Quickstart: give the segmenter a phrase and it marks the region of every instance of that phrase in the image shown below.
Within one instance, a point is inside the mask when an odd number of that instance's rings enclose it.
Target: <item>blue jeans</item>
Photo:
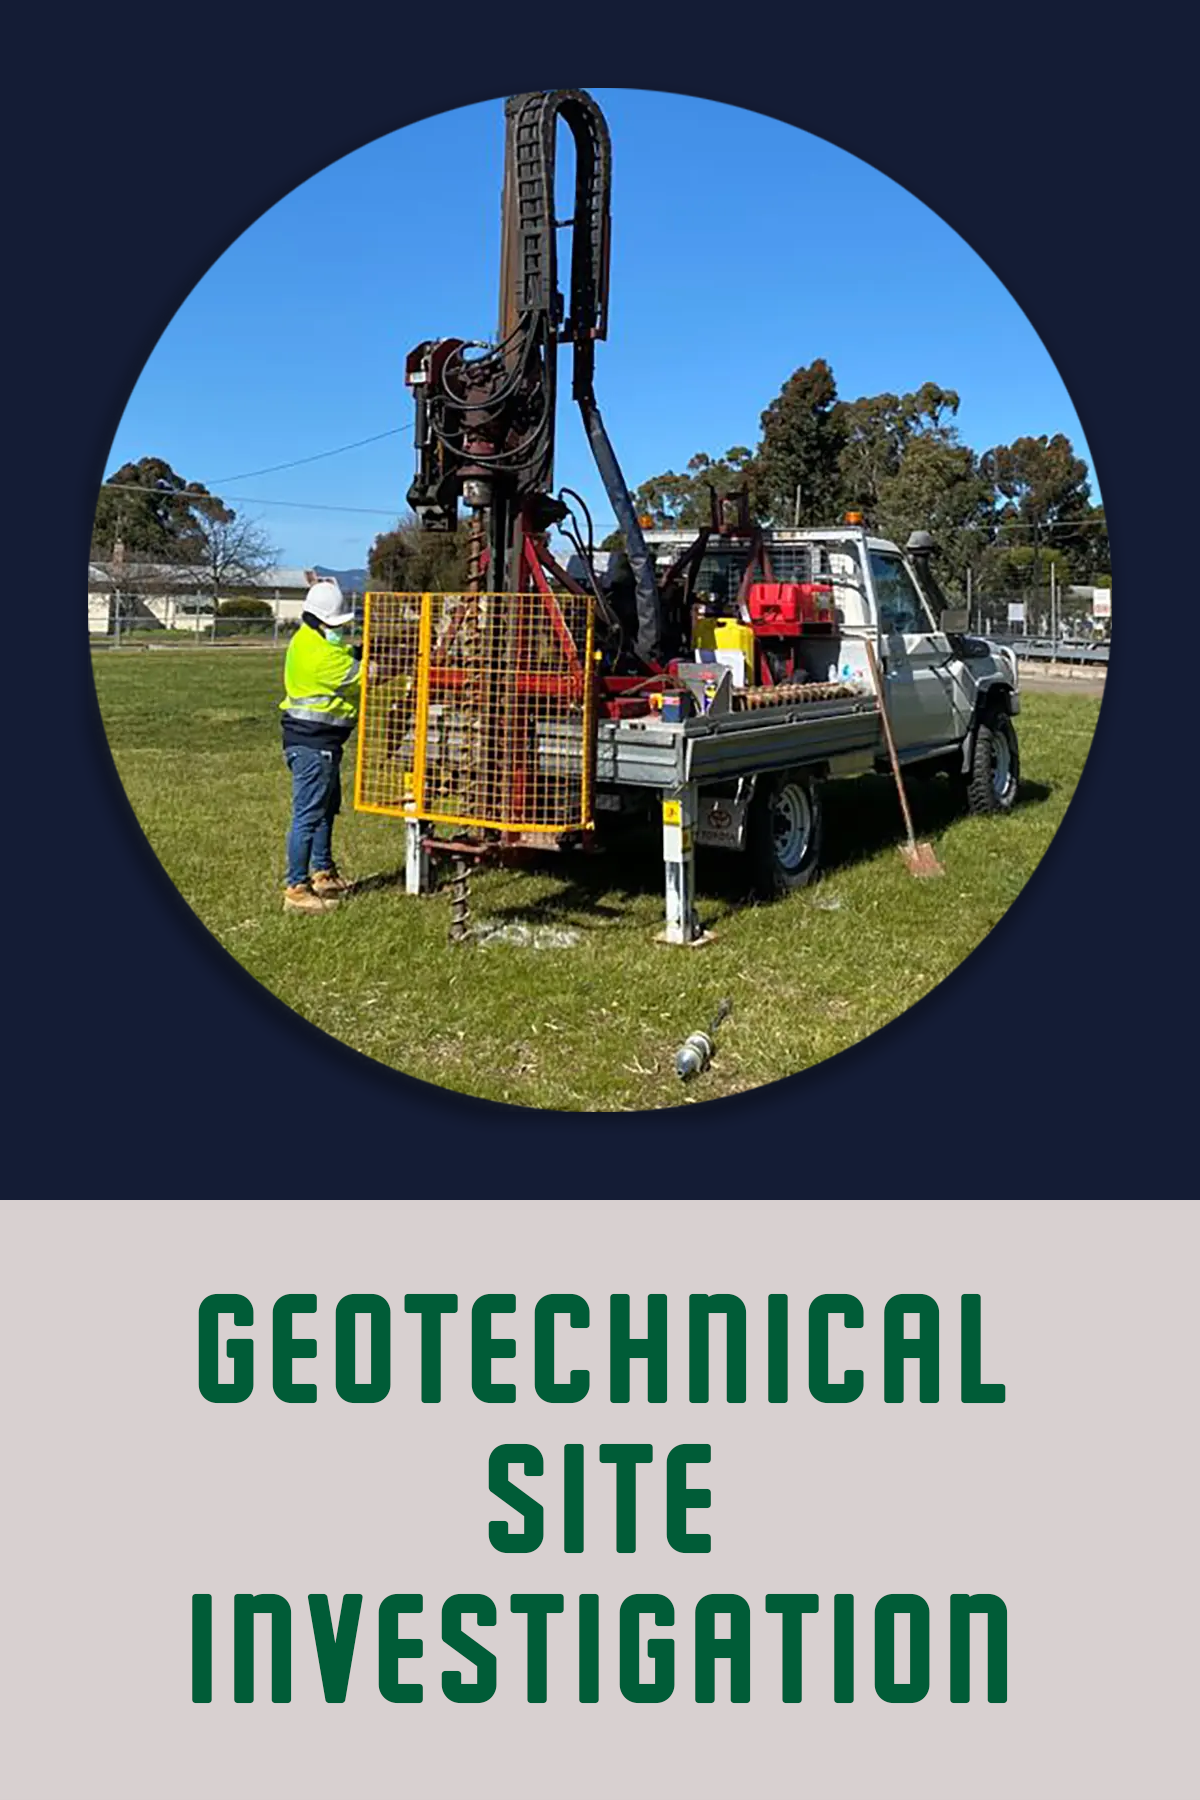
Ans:
[[[293,814],[286,841],[287,886],[299,886],[308,879],[311,871],[329,870],[332,866],[332,834],[334,817],[340,811],[341,797],[340,768],[342,749],[287,745],[284,750],[285,761],[292,775],[293,793]]]

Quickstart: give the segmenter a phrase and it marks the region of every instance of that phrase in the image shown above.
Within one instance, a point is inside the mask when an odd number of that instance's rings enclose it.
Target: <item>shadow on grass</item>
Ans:
[[[356,898],[376,891],[404,890],[406,883],[406,871],[402,868],[395,871],[383,872],[354,881],[346,893],[346,899]]]
[[[824,837],[822,867],[826,875],[858,864],[904,844],[906,836],[896,789],[891,777],[863,775],[852,782],[828,783],[824,789]],[[937,836],[968,815],[962,790],[948,778],[939,776],[926,779],[906,779],[905,788],[913,818],[914,834],[918,841]],[[1021,780],[1013,812],[1046,802],[1053,790],[1043,783]]]
[[[535,854],[521,866],[558,882],[554,888],[528,901],[516,897],[487,905],[489,918],[537,923],[569,923],[582,930],[607,928],[626,919],[629,903],[662,891],[663,879],[659,834],[646,830],[630,830],[597,853]]]
[[[472,908],[495,923],[518,922],[534,925],[570,923],[584,930],[617,923],[626,915],[625,903],[657,890],[661,883],[661,861],[655,862],[653,846],[632,862],[623,854],[581,855],[530,852],[520,859],[500,864],[491,861],[470,869],[472,884],[506,873],[558,877],[561,885],[534,898],[484,899],[481,893]],[[405,892],[406,872],[402,869],[368,876],[353,883],[345,898],[352,899],[378,892]],[[447,898],[451,881],[448,864],[435,874],[434,895]]]
[[[497,899],[480,908],[491,921],[536,924],[570,924],[582,930],[607,928],[625,918],[629,903],[664,893],[660,835],[654,826],[632,826],[613,836],[599,853],[533,853],[506,868],[551,878],[557,885],[533,898]],[[891,777],[864,775],[851,782],[826,783],[823,790],[824,834],[822,873],[832,875],[897,848],[906,840],[897,794]],[[705,928],[713,927],[754,900],[747,861],[743,855],[703,848],[698,851],[697,903]],[[967,815],[960,788],[943,777],[905,782],[917,840],[933,838]],[[1045,803],[1053,790],[1041,782],[1021,780],[1014,812]],[[352,895],[405,886],[404,870],[365,878],[353,886]]]

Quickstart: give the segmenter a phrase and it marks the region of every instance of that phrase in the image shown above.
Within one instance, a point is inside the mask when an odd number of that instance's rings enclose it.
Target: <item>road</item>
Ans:
[[[1103,693],[1105,685],[1105,673],[1093,673],[1051,674],[1043,668],[1022,663],[1019,672],[1019,682],[1022,689],[1073,693],[1095,697]]]

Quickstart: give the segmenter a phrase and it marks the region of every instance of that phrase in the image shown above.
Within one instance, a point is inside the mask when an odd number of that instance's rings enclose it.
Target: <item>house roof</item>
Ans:
[[[194,573],[198,578],[197,585],[202,585],[202,573],[180,565],[127,560],[118,565],[109,561],[89,562],[88,571],[89,588],[103,588],[124,584],[148,587],[157,582],[176,591],[183,591],[188,576]]]
[[[116,580],[144,586],[159,581],[177,591],[184,591],[191,576],[198,589],[208,587],[207,577],[203,569],[191,569],[186,565],[131,561],[127,560],[119,566],[109,562],[89,562],[88,571],[89,588],[104,588],[114,585],[114,568],[120,568]],[[309,585],[306,569],[280,565],[271,567],[247,584],[269,589],[290,589],[306,591]],[[223,585],[234,587],[242,584],[232,579]]]
[[[293,588],[307,590],[310,585],[306,569],[287,566],[274,566],[260,574],[256,579],[256,585],[266,587]]]

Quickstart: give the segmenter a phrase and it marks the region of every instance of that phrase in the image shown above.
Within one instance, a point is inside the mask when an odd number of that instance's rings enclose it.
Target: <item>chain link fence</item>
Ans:
[[[242,616],[236,613],[174,609],[166,623],[144,607],[109,606],[102,616],[89,612],[89,645],[96,650],[144,648],[210,648],[219,647],[265,648],[285,646],[300,626],[300,617],[273,611],[270,616]],[[361,634],[361,599],[354,595],[355,623],[348,630]]]

